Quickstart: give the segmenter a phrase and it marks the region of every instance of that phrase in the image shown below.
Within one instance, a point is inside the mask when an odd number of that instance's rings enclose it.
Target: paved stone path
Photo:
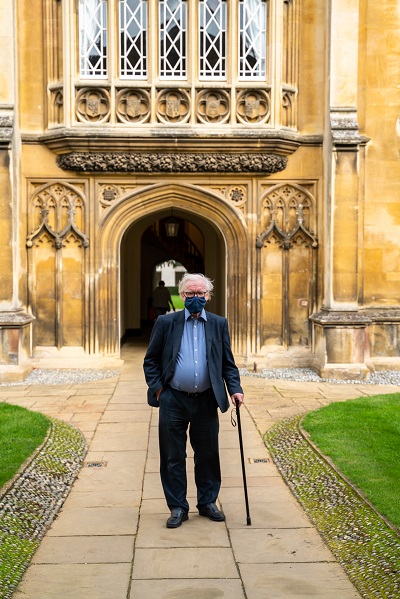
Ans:
[[[86,462],[61,511],[46,535],[13,597],[19,599],[229,599],[358,599],[359,595],[322,541],[279,475],[262,441],[261,435],[278,420],[337,401],[361,396],[400,391],[400,387],[287,382],[243,377],[246,402],[241,415],[252,526],[247,527],[237,430],[231,426],[229,413],[221,415],[221,456],[223,480],[219,501],[227,517],[226,523],[215,523],[197,515],[193,474],[193,455],[188,451],[189,501],[191,505],[189,520],[176,530],[165,529],[165,521],[169,514],[163,496],[158,473],[157,410],[147,407],[146,387],[142,372],[144,346],[135,344],[124,348],[125,365],[120,377],[81,385],[0,387],[0,400],[30,408],[74,424],[82,430],[90,447]]]

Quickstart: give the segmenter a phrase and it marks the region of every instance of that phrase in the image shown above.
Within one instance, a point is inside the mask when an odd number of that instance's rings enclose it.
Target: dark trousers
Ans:
[[[160,469],[161,481],[169,510],[178,507],[188,513],[189,507],[187,499],[186,453],[187,433],[188,427],[190,440],[194,453],[194,465],[195,481],[197,489],[197,507],[216,501],[221,485],[221,478],[218,443],[219,423],[217,411],[217,404],[212,390],[193,397],[166,386],[159,398],[159,429]]]

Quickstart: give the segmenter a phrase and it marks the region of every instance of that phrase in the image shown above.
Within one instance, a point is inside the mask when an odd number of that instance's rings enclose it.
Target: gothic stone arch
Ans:
[[[120,244],[125,231],[135,221],[154,213],[173,208],[200,216],[214,225],[220,232],[225,242],[227,261],[227,315],[229,319],[233,351],[238,355],[245,355],[247,332],[247,314],[243,308],[247,300],[247,251],[248,243],[246,227],[242,213],[227,201],[210,191],[191,185],[165,184],[155,184],[130,193],[113,203],[103,215],[99,225],[95,251],[94,279],[96,291],[95,304],[95,344],[96,352],[112,356],[119,355],[120,332],[119,327],[119,282]]]

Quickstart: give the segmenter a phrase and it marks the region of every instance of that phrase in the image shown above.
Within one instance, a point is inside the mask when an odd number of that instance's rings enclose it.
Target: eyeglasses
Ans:
[[[202,298],[206,296],[205,295],[209,292],[199,291],[197,292],[183,292],[183,295],[187,298],[192,298],[195,296]]]

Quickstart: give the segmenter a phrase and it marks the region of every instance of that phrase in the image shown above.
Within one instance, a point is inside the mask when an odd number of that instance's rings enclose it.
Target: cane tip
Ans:
[[[251,518],[249,517],[247,517],[247,524],[248,526],[252,524],[251,522]]]

